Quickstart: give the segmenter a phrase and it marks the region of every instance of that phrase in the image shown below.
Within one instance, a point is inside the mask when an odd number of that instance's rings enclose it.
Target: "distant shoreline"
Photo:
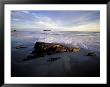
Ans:
[[[49,29],[50,30],[52,31],[48,31],[48,32],[91,32],[96,33],[100,33],[100,31],[62,31],[64,30],[60,31],[55,30],[57,31],[54,30],[54,31],[53,30]],[[28,30],[22,30],[24,29],[19,30],[21,29],[17,30],[16,28],[14,28],[10,31],[12,32],[13,30],[20,31],[29,32],[34,31],[38,32],[36,31],[40,32],[38,31],[43,32],[45,31],[41,30],[30,30],[32,29]]]

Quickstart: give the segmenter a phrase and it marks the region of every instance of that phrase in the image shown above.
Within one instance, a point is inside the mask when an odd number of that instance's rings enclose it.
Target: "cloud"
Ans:
[[[13,19],[11,20],[13,21],[19,21],[19,19],[15,18]]]
[[[49,29],[54,28],[52,29],[56,28],[55,29],[59,26],[59,23],[58,23],[54,20],[49,17],[43,16],[36,16],[36,20],[35,18],[34,22],[36,26],[37,27],[46,28],[44,29],[51,28]]]
[[[31,12],[24,10],[23,11],[19,11],[24,13],[26,14],[29,14]]]
[[[96,31],[96,32],[100,31],[100,25],[95,22],[96,23],[90,23],[83,25],[78,26],[70,28],[70,29],[74,29],[76,31]]]
[[[99,21],[100,23],[100,12],[98,11],[68,11],[70,12],[64,11],[28,11],[24,10],[22,11],[12,11],[11,16],[11,18],[12,26],[18,28],[28,28],[26,29],[32,28],[36,28],[36,30],[50,29],[55,30],[62,30],[66,31],[70,30],[75,31],[98,31],[100,27]]]

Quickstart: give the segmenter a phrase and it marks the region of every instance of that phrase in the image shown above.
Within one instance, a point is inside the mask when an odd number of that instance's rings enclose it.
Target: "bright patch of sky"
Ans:
[[[41,30],[40,31],[45,29],[49,29],[53,31],[100,31],[100,11],[77,11],[73,10],[63,11],[49,11],[43,10],[45,11],[32,10],[34,11],[28,10],[15,10],[17,11],[12,11],[11,14],[11,27],[12,29],[21,30],[27,30],[25,31],[31,30],[29,31],[33,30],[37,31]]]

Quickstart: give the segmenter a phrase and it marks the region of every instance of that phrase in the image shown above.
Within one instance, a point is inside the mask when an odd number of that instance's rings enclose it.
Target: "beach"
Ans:
[[[11,32],[11,76],[14,77],[99,77],[100,75],[100,33],[94,32],[72,32],[68,31],[64,32],[50,32],[52,31],[47,32],[43,32],[25,31],[14,31],[16,32]],[[23,60],[34,50],[34,46],[36,42],[53,43],[61,44],[70,48],[75,47],[81,48],[80,49],[80,51],[75,53],[73,52],[69,52],[57,53],[50,55],[46,55],[39,57],[34,58],[30,60],[24,61]],[[96,56],[89,55],[87,54],[91,52],[95,52]],[[53,58],[55,59],[53,61],[49,61]]]

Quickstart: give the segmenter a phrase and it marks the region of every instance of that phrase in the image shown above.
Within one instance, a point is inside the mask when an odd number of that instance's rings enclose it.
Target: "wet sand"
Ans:
[[[11,76],[14,77],[99,77],[100,75],[100,60],[99,55],[93,56],[86,56],[89,51],[85,49],[81,49],[79,52],[75,53],[70,52],[58,53],[50,55],[46,55],[43,57],[35,58],[31,60],[25,61],[22,60],[27,57],[27,56],[31,51],[32,49],[30,48],[34,46],[32,45],[28,46],[24,48],[17,49],[14,47],[13,47],[11,59]],[[53,61],[49,61],[53,58],[55,59]]]
[[[54,32],[51,34],[49,34],[47,39],[45,41],[44,38],[44,34],[41,33],[43,32],[21,32],[17,31],[11,33],[11,76],[14,77],[99,77],[100,75],[100,63],[99,40],[99,34],[93,33],[69,32],[61,32],[64,34],[58,34],[60,32],[55,32]],[[30,60],[24,61],[23,60],[32,52],[34,45],[36,41],[40,41],[55,42],[64,43],[64,44],[69,46],[78,45],[78,47],[82,47],[84,48],[80,48],[80,51],[76,53],[70,52],[58,53],[50,55],[46,55],[43,57],[38,57]],[[96,56],[87,56],[88,53],[92,51],[93,51],[93,49],[95,49],[95,51],[99,51],[97,52],[96,53]],[[91,49],[92,50],[91,51],[86,49],[87,48]],[[67,43],[70,42],[70,44]],[[58,35],[56,35],[57,33]]]

